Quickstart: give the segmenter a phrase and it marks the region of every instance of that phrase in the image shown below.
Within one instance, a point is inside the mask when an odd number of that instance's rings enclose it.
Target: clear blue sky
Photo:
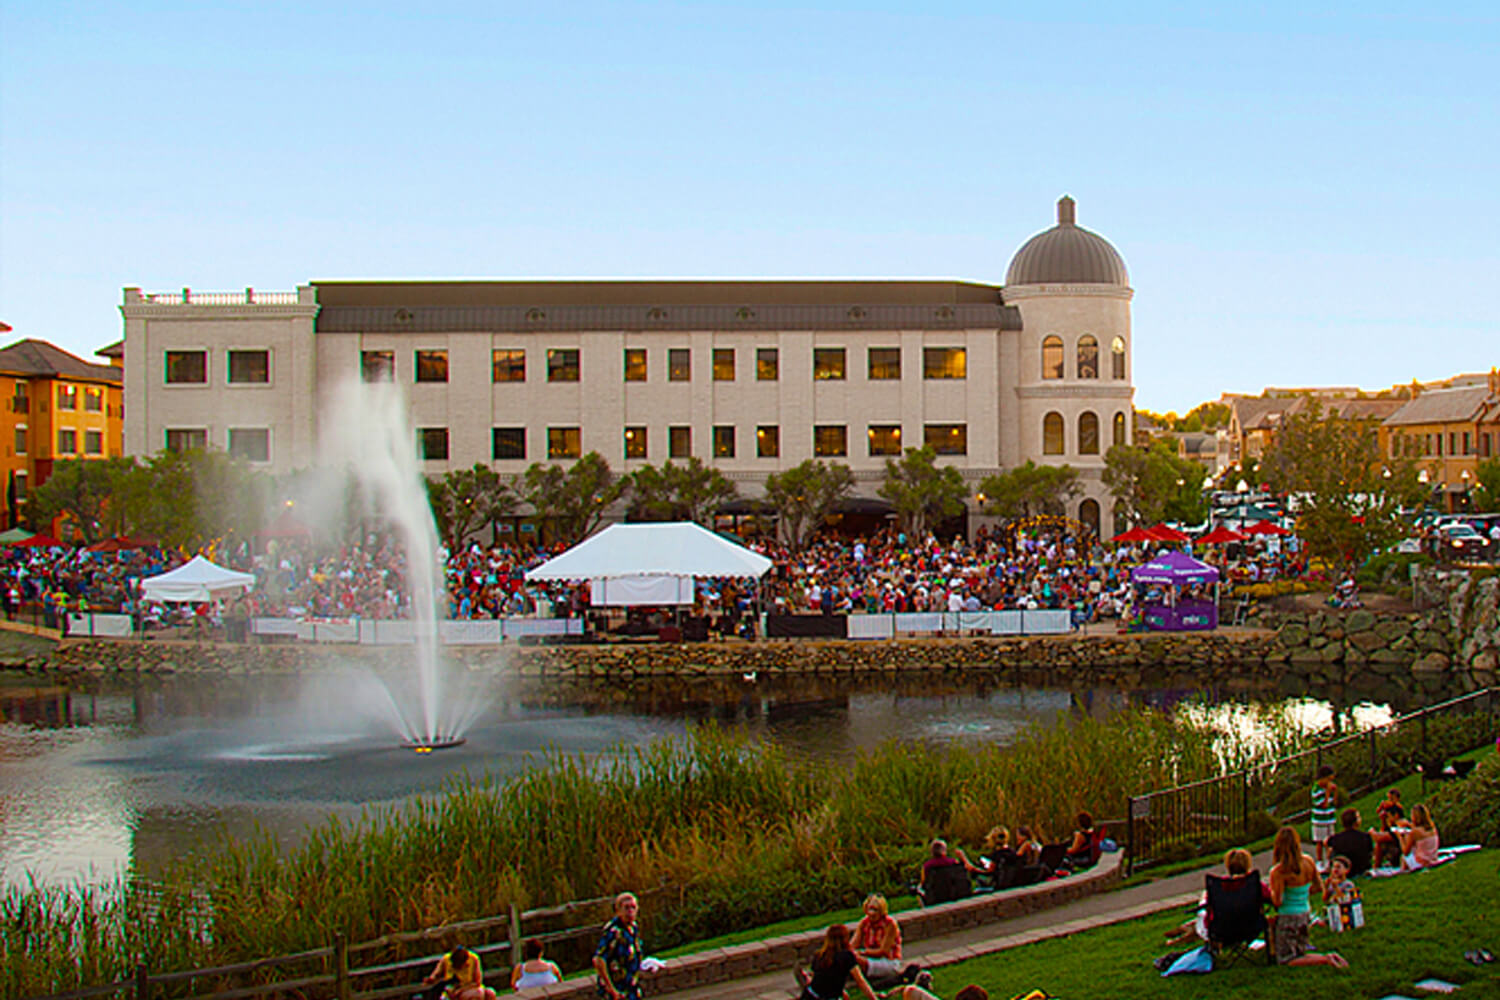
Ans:
[[[1017,247],[1052,222],[1059,194],[1077,198],[1080,224],[1106,235],[1125,256],[1133,284],[1137,405],[1160,411],[1270,384],[1386,385],[1500,364],[1500,161],[1500,14],[1492,3],[1307,5],[787,3],[700,4],[320,3],[87,3],[4,0],[0,18],[0,321],[84,355],[120,336],[120,288],[287,289],[310,279],[553,276],[933,276],[1000,282]]]

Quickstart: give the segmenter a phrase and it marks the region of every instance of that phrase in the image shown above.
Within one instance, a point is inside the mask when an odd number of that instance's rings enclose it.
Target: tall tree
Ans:
[[[1270,448],[1262,455],[1261,474],[1274,491],[1287,494],[1298,512],[1298,528],[1311,556],[1327,559],[1345,569],[1361,564],[1368,556],[1396,541],[1405,531],[1400,508],[1419,503],[1427,491],[1415,462],[1382,456],[1374,421],[1344,419],[1315,403],[1307,410],[1293,415],[1282,423]]]
[[[677,465],[669,460],[660,467],[645,466],[631,475],[630,517],[640,520],[686,520],[706,525],[718,507],[738,494],[737,487],[717,469],[706,465],[696,456],[691,456],[684,465]]]
[[[839,463],[828,463],[809,459],[781,473],[769,476],[766,482],[766,497],[778,512],[781,535],[793,549],[800,549],[838,503],[853,490],[853,476],[849,466]]]
[[[40,527],[59,515],[64,515],[87,544],[101,538],[106,530],[105,519],[122,466],[134,464],[133,460],[120,458],[102,459],[79,459],[57,461],[47,481],[31,491],[28,501],[33,524]]]
[[[1470,494],[1474,510],[1481,512],[1500,512],[1500,458],[1493,458],[1477,464],[1475,483]]]
[[[1069,465],[1037,465],[1029,459],[1025,464],[985,478],[981,483],[980,491],[984,498],[982,505],[983,511],[1009,519],[1023,518],[1040,514],[1062,514],[1066,508],[1066,502],[1080,492],[1077,470]]]
[[[532,506],[538,516],[550,520],[558,540],[571,545],[591,534],[602,522],[606,510],[626,493],[630,486],[630,477],[616,477],[605,460],[596,452],[589,452],[565,470],[560,466],[534,463],[524,473],[520,486],[522,499]]]
[[[1124,506],[1127,517],[1133,522],[1146,524],[1167,521],[1195,524],[1203,521],[1207,514],[1202,487],[1204,468],[1196,462],[1178,457],[1167,441],[1158,441],[1149,448],[1131,445],[1114,445],[1106,452],[1103,482]]]
[[[944,519],[963,512],[967,488],[959,471],[951,466],[937,467],[936,452],[930,445],[919,448],[906,448],[900,462],[887,459],[885,480],[877,492],[894,506],[902,528],[912,537],[923,538],[931,526]]]
[[[429,498],[439,532],[451,548],[460,548],[475,534],[511,512],[519,502],[509,485],[487,465],[476,463],[471,468],[451,470],[441,477],[427,480]]]

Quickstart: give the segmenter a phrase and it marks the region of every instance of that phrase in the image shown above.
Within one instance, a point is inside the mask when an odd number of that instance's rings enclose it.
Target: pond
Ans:
[[[935,744],[1009,742],[1027,726],[1085,714],[1101,718],[1131,703],[1164,708],[1191,701],[1197,717],[1233,727],[1262,716],[1247,707],[1282,702],[1273,691],[1016,687],[1004,675],[678,680],[618,684],[496,680],[492,688],[474,695],[482,706],[463,746],[423,755],[404,750],[369,710],[369,678],[356,673],[302,675],[146,677],[133,679],[0,677],[0,878],[9,884],[95,882],[125,871],[161,876],[185,853],[210,847],[222,836],[268,831],[288,845],[330,815],[353,819],[372,807],[389,806],[486,772],[505,775],[550,752],[596,756],[679,734],[696,723],[732,727],[778,743],[797,756],[838,764],[895,736]],[[1390,706],[1363,704],[1355,694],[1322,691],[1319,698],[1285,703],[1289,718],[1308,728],[1384,721]]]

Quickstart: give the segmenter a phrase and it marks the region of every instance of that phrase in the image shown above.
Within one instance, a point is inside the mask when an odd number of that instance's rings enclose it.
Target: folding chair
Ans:
[[[968,872],[963,865],[956,863],[931,869],[927,873],[924,884],[918,891],[924,906],[930,906],[967,898],[972,895],[972,888]]]
[[[1263,912],[1263,899],[1261,879],[1258,870],[1242,876],[1222,876],[1211,874],[1205,876],[1207,901],[1206,922],[1209,946],[1217,965],[1221,962],[1226,967],[1251,953],[1250,943],[1266,934],[1268,924]],[[1267,940],[1265,949],[1265,964],[1272,965],[1272,949]]]

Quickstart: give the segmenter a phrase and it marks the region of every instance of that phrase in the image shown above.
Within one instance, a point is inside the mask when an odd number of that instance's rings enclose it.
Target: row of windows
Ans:
[[[923,378],[931,380],[966,379],[966,348],[927,347],[923,349]],[[581,378],[581,350],[573,347],[546,350],[546,376],[548,382],[578,382]],[[813,348],[813,378],[818,381],[840,381],[848,378],[848,349],[841,347]],[[873,381],[902,379],[902,355],[899,347],[872,347],[867,350],[866,378]],[[526,382],[527,370],[526,351],[522,348],[506,348],[492,351],[492,382]],[[447,350],[418,350],[414,352],[414,376],[416,383],[445,383],[450,378]],[[393,380],[396,354],[393,350],[362,351],[361,372],[365,382]],[[645,382],[649,380],[648,350],[644,348],[624,348],[622,372],[624,382]],[[691,348],[673,348],[666,351],[666,375],[669,382],[692,381]],[[732,383],[738,376],[736,348],[713,348],[712,353],[712,380]],[[759,348],[755,350],[755,381],[779,381],[779,348]]]
[[[1453,431],[1446,434],[1446,447],[1443,433],[1411,434],[1399,433],[1393,434],[1390,440],[1390,453],[1392,458],[1400,456],[1412,457],[1475,456],[1486,459],[1500,452],[1500,434],[1488,432]]]
[[[228,454],[252,462],[268,462],[270,458],[270,431],[266,428],[230,428],[227,432],[226,442]],[[184,452],[190,450],[205,450],[208,446],[208,431],[203,428],[170,428],[165,431],[165,448],[172,452]]]
[[[58,411],[78,411],[79,395],[79,386],[59,384],[56,389]],[[85,412],[104,412],[104,388],[96,386],[85,386],[82,393]]]
[[[958,456],[967,455],[967,428],[965,424],[928,424],[923,426],[923,443],[942,455]],[[525,427],[498,427],[492,429],[492,460],[527,460],[527,433]],[[580,427],[552,427],[546,429],[547,459],[575,459],[584,453]],[[844,425],[818,425],[813,427],[813,450],[816,457],[847,457],[849,453],[848,428]],[[902,426],[893,424],[867,426],[867,454],[872,457],[899,456],[902,452]],[[432,427],[417,430],[419,457],[428,460],[448,460],[448,427]],[[737,432],[733,425],[712,426],[709,454],[716,459],[732,459],[738,456]],[[628,426],[623,429],[623,455],[625,459],[650,459],[650,430],[645,426]],[[667,458],[684,460],[693,454],[692,427],[683,425],[667,427]],[[762,425],[755,428],[754,454],[759,458],[780,458],[780,426]]]
[[[270,350],[226,350],[226,383],[233,385],[269,385],[271,378]],[[164,380],[167,385],[206,385],[209,381],[208,350],[169,350],[165,352]]]
[[[1099,342],[1093,335],[1084,334],[1077,342],[1075,354],[1075,377],[1079,379],[1099,379]],[[1064,366],[1064,344],[1061,336],[1049,335],[1042,342],[1042,379],[1047,380],[1063,379],[1065,375]],[[1111,379],[1122,380],[1126,379],[1125,340],[1117,335],[1111,343]]]
[[[74,429],[59,429],[56,433],[56,453],[60,455],[78,455],[78,432]],[[104,432],[99,430],[85,430],[83,435],[84,455],[102,455],[104,450]],[[27,455],[29,447],[29,429],[24,426],[16,426],[14,430],[14,454],[18,455]]]
[[[1077,455],[1099,455],[1101,450],[1100,423],[1098,415],[1089,410],[1079,415],[1077,426]],[[1043,417],[1043,455],[1065,455],[1066,437],[1065,422],[1061,413],[1051,412]],[[1117,412],[1112,419],[1112,444],[1123,445],[1127,443],[1127,422],[1124,412]]]

